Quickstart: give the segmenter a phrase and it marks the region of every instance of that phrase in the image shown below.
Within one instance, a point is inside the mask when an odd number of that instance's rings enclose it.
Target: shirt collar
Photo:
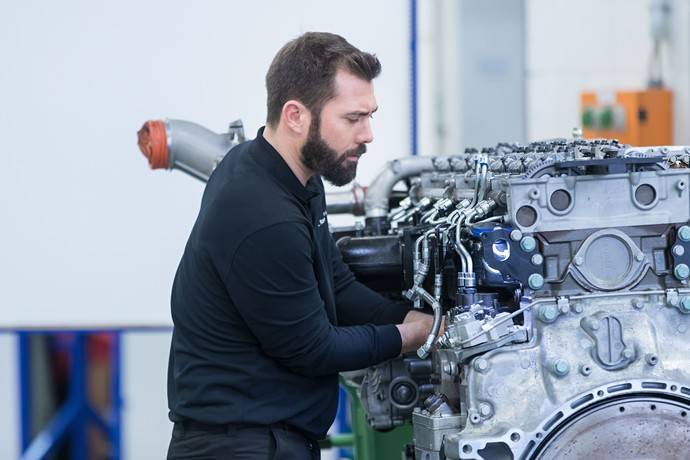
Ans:
[[[313,198],[321,193],[319,185],[319,180],[318,176],[312,176],[304,187],[275,148],[263,137],[264,127],[262,126],[258,131],[253,144],[255,147],[252,152],[252,156],[257,163],[268,171],[271,175],[275,177],[281,185],[303,202],[306,203]]]

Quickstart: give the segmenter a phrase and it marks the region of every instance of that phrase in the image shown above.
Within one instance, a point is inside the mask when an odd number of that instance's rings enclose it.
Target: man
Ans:
[[[341,258],[329,232],[321,176],[338,186],[353,181],[359,158],[373,138],[369,120],[377,108],[371,81],[381,72],[377,57],[359,50],[339,36],[326,33],[307,33],[285,45],[276,55],[267,73],[267,127],[260,129],[255,140],[238,145],[220,163],[207,184],[198,217],[187,244],[174,281],[171,303],[174,328],[169,365],[168,395],[171,420],[175,422],[168,458],[291,458],[320,458],[315,440],[324,437],[335,416],[338,397],[338,372],[368,367],[421,346],[431,326],[431,317],[393,303],[357,282]]]

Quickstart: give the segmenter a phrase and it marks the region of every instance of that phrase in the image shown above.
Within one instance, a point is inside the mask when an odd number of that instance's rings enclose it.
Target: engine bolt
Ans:
[[[643,261],[645,257],[643,252],[639,252],[635,255],[635,259],[639,262],[641,262]]]
[[[517,242],[518,241],[522,239],[522,233],[520,230],[516,229],[515,229],[510,232],[510,237],[512,240]]]
[[[520,242],[520,247],[526,252],[531,252],[535,250],[537,244],[535,239],[533,237],[529,236],[525,236]]]
[[[576,258],[575,256],[574,263],[579,266],[579,265],[583,265],[584,261],[583,257],[579,256],[577,256]]]
[[[537,266],[542,264],[544,259],[542,255],[537,253],[538,254],[534,254],[531,258],[531,262],[533,265],[537,265]]]
[[[543,322],[550,323],[556,320],[559,315],[558,308],[552,304],[547,305],[543,305],[539,310],[539,317]]]
[[[658,362],[658,358],[656,354],[652,353],[648,353],[645,355],[645,359],[647,363],[651,366],[655,366]]]
[[[690,297],[688,296],[684,296],[681,300],[679,304],[679,308],[682,313],[686,314],[690,314]]]
[[[489,365],[488,361],[484,358],[479,358],[474,361],[474,365],[473,366],[476,371],[482,373],[488,370],[489,366]]]
[[[685,225],[679,228],[677,232],[678,237],[681,241],[688,242],[690,241],[690,227]]]
[[[634,351],[628,348],[627,348],[622,352],[622,356],[627,360],[631,360],[634,356]]]
[[[483,417],[487,417],[491,415],[492,411],[490,404],[486,403],[481,403],[479,406],[479,412]]]
[[[690,267],[687,266],[689,265],[683,264],[678,264],[674,269],[674,274],[676,278],[680,280],[684,280],[690,277]]]
[[[639,310],[644,308],[645,304],[639,299],[634,299],[632,302],[632,304],[634,308]]]
[[[538,290],[542,288],[544,285],[544,279],[541,274],[535,273],[531,275],[530,275],[528,279],[528,284],[530,288],[534,290]],[[686,270],[689,267],[685,266]],[[690,269],[688,269],[689,273]],[[687,274],[690,275],[690,273]]]
[[[685,250],[683,246],[681,245],[675,245],[672,249],[673,254],[678,257],[680,257],[684,255]]]
[[[555,375],[559,377],[563,377],[567,375],[570,369],[569,365],[566,360],[560,359],[556,359],[552,365],[552,370]]]

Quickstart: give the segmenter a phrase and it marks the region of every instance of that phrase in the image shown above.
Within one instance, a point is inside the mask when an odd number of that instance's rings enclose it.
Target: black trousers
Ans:
[[[306,438],[300,433],[281,424],[268,426],[255,425],[251,426],[243,426],[233,425],[211,428],[177,422],[174,427],[167,457],[167,460],[320,460],[320,449],[317,443]]]

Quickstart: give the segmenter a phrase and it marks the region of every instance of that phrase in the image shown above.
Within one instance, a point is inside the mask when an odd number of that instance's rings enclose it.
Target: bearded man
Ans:
[[[225,156],[208,181],[198,216],[186,246],[174,280],[171,303],[174,326],[169,363],[168,389],[169,417],[175,423],[167,458],[265,459],[282,458],[320,458],[317,440],[325,436],[335,417],[338,399],[338,372],[365,368],[421,346],[431,326],[431,317],[388,300],[356,281],[341,257],[329,231],[322,177],[339,187],[354,179],[359,158],[373,139],[370,120],[377,107],[372,81],[380,72],[380,62],[374,55],[360,51],[340,36],[327,33],[307,33],[286,44],[276,55],[266,75],[267,121],[254,140],[238,145]]]

